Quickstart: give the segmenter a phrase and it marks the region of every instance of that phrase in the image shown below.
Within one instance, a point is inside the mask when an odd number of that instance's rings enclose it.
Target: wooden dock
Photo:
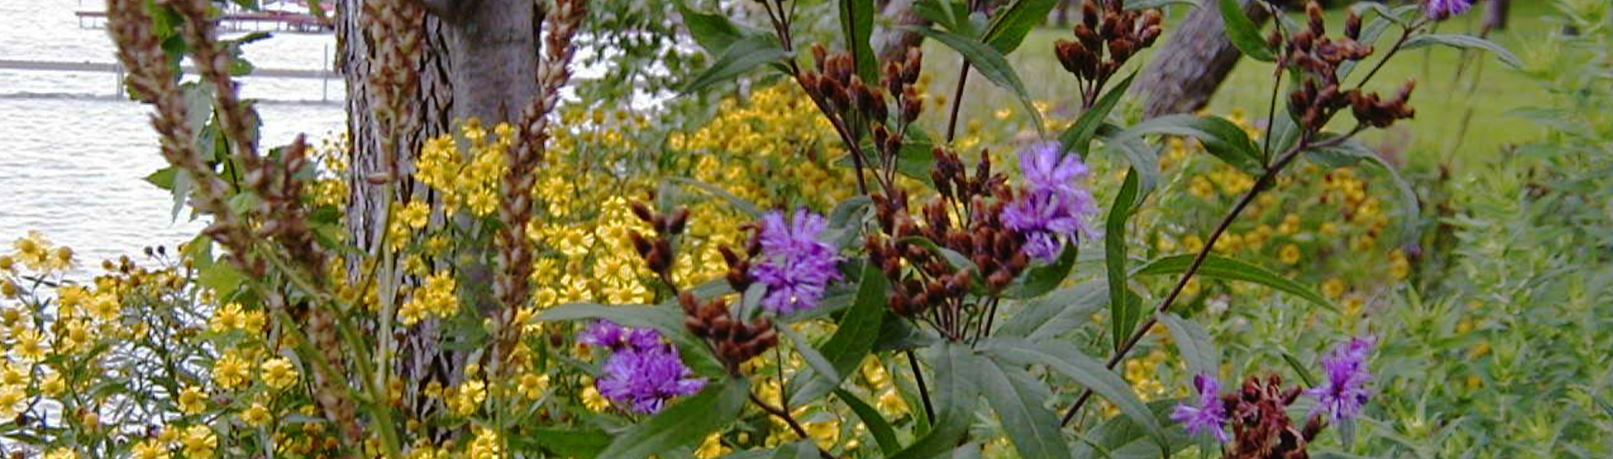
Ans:
[[[119,97],[123,97],[123,80],[126,70],[120,63],[94,62],[40,61],[9,60],[0,59],[0,70],[42,71],[51,72],[72,72],[111,73],[117,75],[116,92]],[[329,69],[288,69],[254,68],[246,77],[309,79],[321,80],[323,85],[321,101],[329,101],[328,85],[334,78],[341,85],[340,73]],[[182,65],[181,72],[193,74],[197,71],[190,65]]]
[[[241,11],[226,13],[216,19],[221,30],[250,32],[261,31],[270,31],[317,34],[330,33],[334,32],[334,26],[329,21],[307,14],[279,11]],[[104,11],[75,11],[81,28],[104,28],[107,15]]]

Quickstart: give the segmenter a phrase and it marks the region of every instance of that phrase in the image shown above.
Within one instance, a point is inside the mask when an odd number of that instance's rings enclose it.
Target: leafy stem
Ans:
[[[1320,141],[1312,142],[1314,135],[1309,133],[1280,156],[1276,163],[1267,168],[1254,184],[1222,219],[1195,256],[1192,262],[1179,278],[1162,302],[1155,308],[1156,314],[1152,315],[1129,335],[1105,364],[1108,369],[1114,369],[1158,322],[1157,314],[1167,312],[1208,257],[1218,240],[1249,205],[1263,192],[1267,190],[1275,183],[1277,176],[1306,150],[1334,146],[1344,142],[1365,129],[1365,125],[1359,125],[1348,134]],[[1067,425],[1093,395],[1092,389],[1085,389],[1061,419],[1061,426]]]

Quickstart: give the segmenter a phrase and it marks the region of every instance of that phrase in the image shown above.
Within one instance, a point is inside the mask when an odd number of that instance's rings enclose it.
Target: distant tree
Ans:
[[[1154,117],[1169,114],[1193,112],[1206,106],[1214,92],[1231,72],[1241,55],[1226,36],[1222,20],[1213,0],[1208,0],[1192,10],[1180,24],[1175,26],[1169,39],[1147,65],[1131,89],[1132,94],[1145,98],[1145,116]],[[1270,13],[1256,2],[1243,0],[1245,13],[1259,26],[1270,18]]]

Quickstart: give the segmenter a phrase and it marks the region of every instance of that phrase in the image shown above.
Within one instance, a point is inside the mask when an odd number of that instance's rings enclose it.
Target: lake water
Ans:
[[[116,97],[116,77],[109,73],[56,72],[0,70],[0,252],[10,252],[10,241],[37,230],[54,243],[73,246],[85,267],[97,266],[102,259],[138,254],[144,246],[182,243],[204,226],[181,215],[177,222],[170,218],[173,201],[168,193],[141,180],[166,164],[159,154],[157,137],[148,124],[148,107]],[[102,0],[0,0],[0,60],[113,63],[115,48],[104,29],[83,29],[73,12],[103,10]],[[308,133],[312,141],[343,129],[344,112],[339,102],[344,92],[342,80],[291,79],[243,78],[244,96],[263,100],[258,107],[263,123],[263,147],[286,144],[298,133]],[[335,44],[334,35],[276,34],[273,38],[246,46],[246,57],[260,68],[319,70],[325,68]],[[330,102],[320,103],[327,90]]]

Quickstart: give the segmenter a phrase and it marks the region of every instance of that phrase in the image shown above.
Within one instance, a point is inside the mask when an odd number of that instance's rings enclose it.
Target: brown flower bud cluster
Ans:
[[[1281,377],[1271,374],[1264,380],[1256,376],[1249,377],[1238,391],[1224,395],[1221,399],[1233,430],[1234,443],[1223,457],[1230,459],[1304,459],[1309,457],[1306,447],[1325,427],[1321,416],[1314,416],[1301,428],[1294,427],[1286,411],[1297,399],[1303,390],[1298,387],[1283,389]]]
[[[634,215],[652,227],[657,232],[652,239],[636,231],[628,234],[635,251],[644,259],[650,270],[658,275],[673,288],[671,275],[675,258],[672,239],[681,235],[686,228],[690,212],[685,208],[678,208],[669,214],[658,214],[641,202],[633,202],[630,207]]]
[[[685,313],[685,326],[695,335],[705,340],[730,373],[738,374],[740,365],[777,345],[778,339],[771,320],[765,317],[759,317],[748,323],[734,314],[726,300],[720,297],[705,301],[700,300],[691,291],[679,289],[672,276],[674,265],[674,238],[681,236],[687,226],[690,211],[680,207],[667,214],[657,213],[641,202],[635,202],[630,206],[634,215],[654,228],[657,233],[651,238],[637,232],[630,232],[629,237],[635,250],[653,272],[677,294],[678,301]],[[748,273],[750,260],[760,249],[759,238],[753,237],[748,244],[746,255],[742,258],[727,247],[720,248],[730,267],[728,279],[736,291],[744,292],[751,281]]]
[[[750,274],[750,270],[752,266],[752,259],[760,253],[761,247],[759,229],[753,224],[746,224],[753,230],[751,238],[747,239],[743,253],[737,253],[729,247],[723,246],[718,248],[729,269],[725,275],[725,279],[734,291],[743,292],[747,290],[754,280]]]
[[[174,70],[168,63],[169,58],[152,28],[152,19],[145,10],[144,3],[138,0],[113,0],[108,2],[108,29],[118,47],[117,55],[122,65],[130,71],[126,81],[136,95],[155,107],[151,122],[159,135],[162,155],[170,164],[187,172],[194,181],[196,207],[211,216],[213,221],[204,232],[228,249],[230,262],[249,276],[261,277],[267,268],[265,262],[251,255],[250,247],[253,240],[247,227],[227,206],[229,185],[218,176],[205,158],[194,149],[193,134],[186,120],[189,113]]]
[[[1307,4],[1308,26],[1289,37],[1282,58],[1283,66],[1300,70],[1305,76],[1299,88],[1289,94],[1289,108],[1301,126],[1312,131],[1319,130],[1340,110],[1348,106],[1357,120],[1364,126],[1387,127],[1397,120],[1411,118],[1415,112],[1406,105],[1414,83],[1408,81],[1395,98],[1382,101],[1376,93],[1366,93],[1358,89],[1343,89],[1340,84],[1339,69],[1346,62],[1361,62],[1374,52],[1372,45],[1360,43],[1361,19],[1353,11],[1349,13],[1342,38],[1327,38],[1321,7],[1314,1]],[[1272,43],[1282,42],[1276,30],[1267,40]]]
[[[298,135],[291,145],[281,149],[277,161],[264,161],[259,163],[259,168],[246,171],[245,182],[260,197],[256,212],[263,220],[256,232],[260,237],[272,239],[285,249],[293,262],[302,268],[308,279],[316,285],[324,285],[326,254],[315,242],[312,232],[308,226],[302,195],[303,181],[296,176],[309,165],[306,154],[308,148],[304,135]]]
[[[771,319],[762,315],[747,324],[734,316],[725,299],[717,298],[703,302],[688,291],[682,291],[677,298],[685,313],[685,326],[695,335],[707,341],[719,359],[731,373],[737,374],[741,364],[769,350],[778,345],[778,337]]]
[[[1011,200],[1012,194],[1003,175],[993,173],[988,152],[983,152],[971,178],[957,154],[938,147],[932,151],[935,160],[932,178],[939,195],[922,206],[919,215],[910,214],[906,192],[895,188],[890,195],[872,194],[880,233],[870,233],[863,242],[872,263],[879,267],[894,288],[886,304],[896,313],[911,316],[931,312],[932,320],[944,335],[953,339],[962,338],[968,321],[963,315],[971,305],[966,300],[978,278],[989,292],[1000,292],[1030,264],[1022,249],[1024,242],[1016,233],[1004,227],[999,217],[1006,202]],[[967,260],[973,269],[961,269],[944,255],[918,240],[928,241]]]
[[[1082,4],[1082,18],[1073,28],[1076,41],[1057,40],[1054,44],[1054,53],[1060,64],[1082,82],[1083,106],[1092,106],[1107,81],[1132,57],[1142,50],[1151,46],[1162,32],[1162,15],[1156,8],[1142,11],[1125,10],[1123,0],[1085,0]]]
[[[887,172],[893,170],[893,159],[902,146],[907,125],[915,121],[923,110],[923,99],[919,96],[916,86],[922,66],[922,52],[916,47],[908,48],[903,58],[883,63],[881,79],[875,86],[857,76],[855,61],[849,53],[831,53],[821,44],[816,43],[810,48],[816,66],[800,75],[801,84],[809,96],[826,108],[825,113],[835,124],[846,127],[851,134],[860,138],[862,134],[858,126],[866,125],[876,150],[886,159]],[[897,111],[892,118],[892,108]]]

